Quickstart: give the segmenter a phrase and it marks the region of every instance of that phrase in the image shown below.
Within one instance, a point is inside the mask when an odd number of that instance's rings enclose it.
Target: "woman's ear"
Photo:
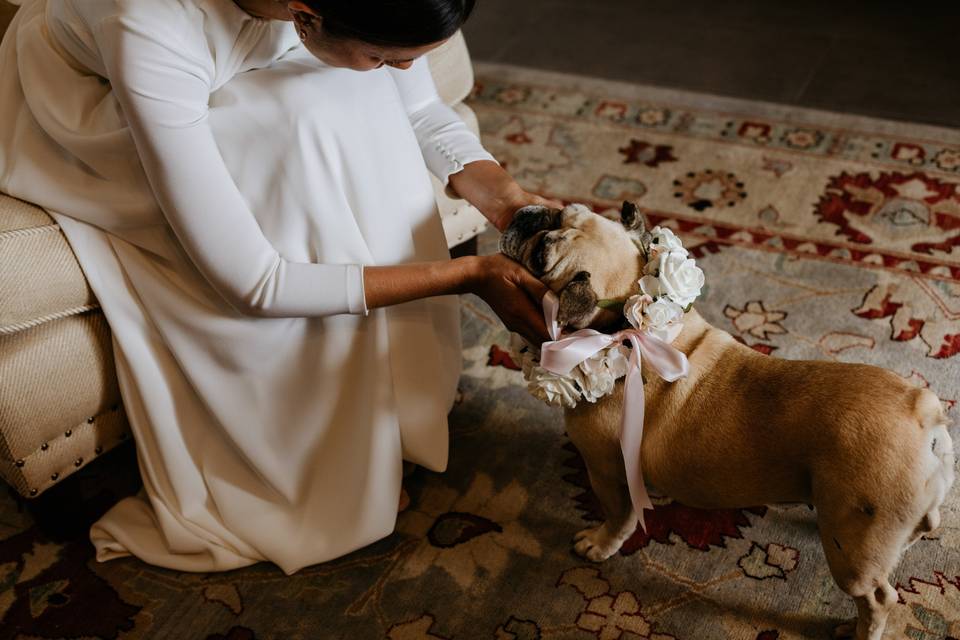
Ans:
[[[586,271],[581,271],[560,291],[558,313],[558,324],[562,327],[573,327],[579,329],[588,326],[596,315],[598,298],[590,283],[590,273]]]
[[[314,31],[318,31],[322,23],[322,17],[318,14],[307,4],[298,0],[294,0],[286,4],[287,8],[294,20],[294,23],[301,35],[302,40],[305,30]]]
[[[310,15],[314,18],[319,18],[320,16],[306,3],[299,0],[293,0],[286,3],[288,9],[292,12],[298,12]]]

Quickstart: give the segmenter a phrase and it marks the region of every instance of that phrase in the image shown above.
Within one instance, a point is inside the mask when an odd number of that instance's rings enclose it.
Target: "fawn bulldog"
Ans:
[[[855,599],[859,617],[854,625],[842,625],[837,634],[863,640],[880,640],[888,613],[899,597],[888,578],[906,548],[940,524],[939,508],[954,479],[954,454],[945,414],[934,392],[916,388],[896,374],[874,366],[823,361],[790,361],[761,355],[705,321],[694,309],[683,315],[683,328],[672,344],[688,357],[689,376],[667,383],[642,365],[645,414],[640,460],[646,482],[686,505],[703,508],[739,508],[778,502],[810,503],[816,507],[821,542],[832,574],[840,588]],[[563,329],[593,328],[608,332],[623,328],[624,316],[597,303],[602,300],[622,300],[636,294],[650,236],[635,206],[625,202],[619,223],[601,216],[578,204],[560,210],[537,207],[521,208],[501,239],[500,250],[527,267],[559,296],[558,321]],[[612,395],[565,410],[565,429],[585,460],[592,488],[603,506],[606,521],[575,536],[575,552],[597,562],[614,554],[639,521],[627,487],[619,438],[624,385],[620,382]]]

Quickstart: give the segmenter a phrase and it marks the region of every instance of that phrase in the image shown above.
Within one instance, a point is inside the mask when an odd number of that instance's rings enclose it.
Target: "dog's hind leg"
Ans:
[[[889,449],[875,448],[871,465],[854,470],[846,482],[830,481],[819,488],[814,480],[814,502],[817,508],[821,539],[832,574],[840,587],[855,599],[858,615],[855,631],[855,640],[880,640],[890,610],[898,600],[898,594],[887,580],[906,548],[940,525],[940,508],[954,480],[954,457],[953,444],[946,427],[946,418],[938,399],[928,390],[916,390],[915,418],[907,422],[899,432],[900,440],[891,440]]]
[[[851,637],[857,640],[881,640],[890,609],[898,601],[898,594],[887,579],[900,558],[910,532],[907,528],[877,513],[864,513],[863,509],[850,505],[818,505],[818,524],[822,543],[831,573],[840,588],[854,599],[858,610],[856,625],[842,625],[834,632],[837,638]]]

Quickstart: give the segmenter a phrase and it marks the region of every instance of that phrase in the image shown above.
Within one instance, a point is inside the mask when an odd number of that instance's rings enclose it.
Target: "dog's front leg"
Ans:
[[[577,554],[597,563],[616,553],[624,542],[635,530],[637,521],[626,482],[626,478],[618,435],[605,418],[601,407],[592,406],[567,412],[566,425],[568,434],[584,459],[592,489],[599,501],[606,520],[598,526],[585,529],[577,533],[574,538],[574,549]],[[614,420],[613,428],[619,423]]]
[[[588,461],[587,467],[591,485],[604,511],[605,521],[598,526],[581,530],[574,536],[574,549],[577,554],[595,562],[600,562],[615,554],[634,531],[637,524],[637,518],[631,502],[628,487],[619,477],[602,472],[593,472]]]

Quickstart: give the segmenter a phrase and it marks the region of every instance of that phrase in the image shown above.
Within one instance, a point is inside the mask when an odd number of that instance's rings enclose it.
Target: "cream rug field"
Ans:
[[[0,497],[0,640],[51,638],[271,639],[510,640],[570,639],[781,640],[828,638],[835,625],[854,614],[852,603],[834,586],[818,543],[815,514],[806,507],[758,505],[742,510],[698,511],[658,496],[646,533],[638,532],[608,562],[594,565],[571,554],[572,534],[600,516],[581,461],[564,434],[560,413],[533,400],[505,350],[509,337],[488,308],[469,295],[463,299],[464,368],[460,399],[451,416],[451,463],[444,475],[417,471],[407,482],[412,501],[391,537],[347,557],[288,576],[267,564],[224,574],[189,574],[153,568],[131,559],[96,564],[81,521],[65,533],[55,522],[44,522],[10,495]],[[769,357],[832,359],[879,364],[937,392],[955,420],[960,392],[960,133],[480,64],[471,106],[477,111],[486,145],[527,188],[605,212],[632,198],[646,211],[650,223],[672,226],[695,253],[709,283],[697,307],[708,320]],[[945,640],[960,638],[960,487],[955,488],[944,507],[942,528],[910,549],[894,578],[901,600],[890,619],[886,639]],[[136,475],[135,461],[127,448],[76,474],[78,512],[90,521],[134,486],[118,480]],[[497,237],[490,231],[480,239],[481,252],[495,251]]]

